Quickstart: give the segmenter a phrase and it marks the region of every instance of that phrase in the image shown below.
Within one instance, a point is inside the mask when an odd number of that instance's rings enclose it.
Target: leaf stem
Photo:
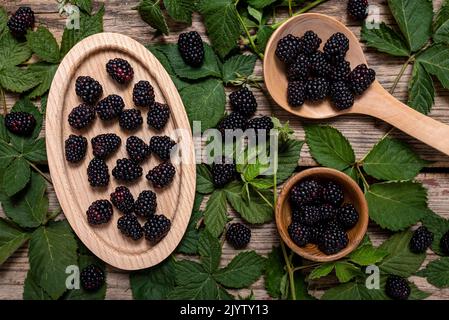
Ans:
[[[5,93],[2,87],[0,85],[0,95],[2,100],[3,110],[4,116],[8,115],[7,114],[7,110],[8,112],[7,108],[6,99]]]
[[[283,241],[281,241],[281,247],[283,255],[286,265],[289,278],[290,289],[292,298],[292,300],[296,300],[296,293],[294,279],[294,272],[292,266],[291,261],[288,256],[287,253],[285,245]]]
[[[311,264],[303,266],[295,267],[293,270],[293,272],[296,272],[297,271],[306,269],[319,266],[322,264],[320,263],[313,263],[315,264]]]
[[[240,23],[245,32],[247,38],[252,49],[259,57],[262,61],[264,59],[264,55],[258,50],[256,46],[253,38],[250,33],[241,16],[237,9],[237,5],[239,1],[236,1],[235,6],[236,13]]]
[[[292,0],[288,0],[288,4],[289,16],[291,17],[293,15],[292,4]]]
[[[49,183],[52,185],[53,185],[51,178],[50,178],[43,172],[33,163],[28,160],[25,159],[30,166],[38,173]]]
[[[274,209],[273,204],[270,203],[268,199],[264,196],[263,195],[257,188],[253,188],[264,201],[273,209]]]
[[[356,163],[356,168],[362,180],[365,190],[369,190],[369,185],[360,168],[360,167],[359,163]]]
[[[399,73],[396,77],[392,86],[389,91],[391,95],[392,94],[393,94],[400,80],[404,74],[409,64],[414,61],[415,57],[415,55],[413,55],[409,57],[409,58],[403,65]]]
[[[326,2],[328,0],[315,0],[299,10],[291,16],[296,16],[306,12],[321,4],[322,3]],[[289,19],[289,18],[283,20],[271,25],[271,27],[272,29],[276,29]]]

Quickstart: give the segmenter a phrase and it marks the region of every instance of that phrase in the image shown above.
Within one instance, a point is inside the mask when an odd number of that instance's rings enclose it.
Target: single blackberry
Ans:
[[[317,180],[311,179],[309,180],[301,181],[294,186],[290,192],[290,200],[292,204],[297,206],[301,206],[305,204],[313,204],[319,201],[322,194],[322,186]]]
[[[133,78],[134,76],[134,71],[132,67],[129,63],[129,62],[123,59],[119,58],[115,58],[108,61],[106,65],[106,69],[108,74],[116,81],[120,84],[126,84],[130,82]]]
[[[103,270],[99,267],[97,265],[91,264],[82,269],[81,273],[80,274],[80,283],[84,290],[94,292],[92,291],[97,291],[104,285],[105,281],[105,275]]]
[[[346,230],[350,230],[351,229],[357,224],[359,219],[359,215],[357,211],[353,205],[351,204],[345,204],[340,208],[338,209],[337,216],[337,220],[340,225]]]
[[[417,229],[414,232],[409,244],[410,250],[415,253],[423,253],[429,248],[433,241],[434,237],[432,232],[428,230],[425,226],[422,226]]]
[[[228,131],[232,131],[240,129],[244,131],[245,129],[246,131],[247,122],[247,118],[241,115],[240,113],[236,112],[231,112],[230,114],[224,117],[221,121],[218,126],[218,129],[221,133],[224,138],[225,135],[227,130]]]
[[[122,129],[132,131],[138,129],[143,123],[143,119],[141,113],[141,111],[136,109],[126,109],[121,112],[119,116],[119,124]]]
[[[350,89],[344,81],[338,81],[331,84],[330,91],[330,95],[332,103],[338,110],[344,110],[350,108],[354,105],[354,101],[355,99],[354,95]]]
[[[334,207],[331,204],[325,203],[318,206],[319,218],[320,222],[323,223],[332,220],[336,215],[336,211]]]
[[[108,185],[110,176],[109,174],[108,167],[104,160],[99,158],[93,158],[90,162],[87,169],[88,180],[91,186],[94,187],[103,187],[107,185]]]
[[[21,136],[28,136],[32,134],[36,126],[36,119],[31,113],[19,111],[17,112],[11,112],[6,115],[4,121],[6,128],[12,133]]]
[[[329,82],[324,78],[316,78],[314,79],[308,80],[306,84],[306,95],[307,99],[313,102],[324,100],[328,94],[329,90]]]
[[[116,151],[120,147],[121,143],[121,138],[113,133],[108,133],[106,134],[101,134],[96,136],[91,139],[92,150],[94,156],[99,158],[104,159]]]
[[[147,159],[150,156],[151,152],[150,148],[143,140],[138,137],[134,136],[131,136],[127,138],[126,145],[126,149],[130,159],[138,163],[140,163]]]
[[[253,93],[246,87],[242,88],[242,89],[232,92],[229,96],[230,103],[233,111],[238,113],[247,118],[251,116],[256,112],[257,108],[257,102],[255,97]]]
[[[297,222],[294,222],[289,225],[288,230],[289,235],[293,242],[300,247],[304,247],[305,246],[310,242],[311,238],[312,235],[309,227],[301,224]]]
[[[320,250],[327,255],[335,254],[341,251],[347,246],[349,241],[348,236],[344,230],[340,228],[328,228],[322,233],[321,240],[319,246]]]
[[[442,237],[440,241],[440,247],[442,251],[445,255],[449,255],[449,231],[447,231]]]
[[[170,159],[172,150],[174,150],[175,145],[176,147],[176,142],[171,139],[170,137],[166,136],[153,136],[150,140],[149,146],[152,153],[157,155],[161,160],[166,161]]]
[[[271,117],[265,116],[260,116],[262,117],[257,117],[249,120],[247,125],[247,129],[253,129],[257,135],[261,134],[268,135],[270,134],[270,130],[274,128],[274,125],[272,120]]]
[[[304,225],[311,226],[318,224],[321,220],[320,211],[318,206],[312,205],[304,205],[300,207],[299,206],[298,214],[299,212],[299,216],[297,220],[300,224]]]
[[[288,35],[279,40],[275,52],[276,56],[283,62],[289,64],[295,59],[298,54],[302,52],[302,42],[300,38],[295,36],[289,33]]]
[[[315,53],[319,48],[322,42],[322,41],[317,34],[310,30],[306,32],[305,33],[301,39],[303,52],[308,55],[311,55]]]
[[[10,18],[7,23],[7,25],[11,33],[15,38],[22,39],[24,38],[26,34],[28,29],[33,29],[35,21],[34,13],[30,7],[20,7]]]
[[[176,171],[175,167],[169,162],[164,162],[151,169],[146,176],[146,180],[147,179],[152,183],[154,187],[159,188],[163,188],[167,186],[173,181]]]
[[[337,219],[331,219],[331,220],[326,222],[322,224],[324,229],[323,230],[331,229],[332,230],[338,229],[344,231],[344,229],[341,225]]]
[[[171,222],[168,218],[163,215],[152,215],[148,220],[143,227],[144,231],[145,237],[151,244],[155,244],[162,240],[167,234],[170,230],[171,226]]]
[[[335,64],[344,59],[349,48],[349,39],[342,33],[339,32],[332,35],[325,44],[323,50],[325,56],[328,61]]]
[[[349,86],[355,95],[361,95],[364,91],[368,89],[375,80],[376,72],[372,69],[368,68],[366,64],[361,64],[356,67],[348,76],[348,82]]]
[[[181,56],[184,62],[188,65],[195,67],[199,67],[202,65],[204,58],[204,46],[201,37],[198,32],[194,31],[189,32],[181,33],[178,38],[178,48]]]
[[[335,207],[339,207],[342,203],[344,198],[344,194],[343,189],[341,186],[333,181],[327,181],[323,186],[322,195],[324,202],[331,204]]]
[[[121,158],[123,159],[118,159],[116,162],[116,166],[114,167],[112,171],[112,175],[118,180],[130,182],[135,180],[142,176],[142,167],[134,161],[126,158]]]
[[[110,199],[112,203],[117,209],[123,213],[128,214],[132,213],[134,209],[134,198],[129,189],[125,186],[118,186],[113,193],[110,194]]]
[[[347,60],[343,60],[338,62],[330,68],[329,79],[332,81],[346,81],[350,72],[351,72],[350,64]]]
[[[307,79],[309,75],[311,63],[310,62],[309,57],[304,54],[299,54],[293,62],[287,66],[287,77],[289,81],[294,81],[298,80],[302,81]]]
[[[101,120],[111,120],[118,117],[124,108],[125,106],[123,99],[119,96],[114,94],[108,96],[99,102],[95,108],[95,109],[99,116]]]
[[[330,74],[332,69],[331,66],[325,58],[323,53],[319,51],[317,51],[311,55],[309,59],[310,63],[310,71],[313,76],[327,78]]]
[[[88,143],[86,138],[80,135],[79,136],[71,134],[68,139],[65,140],[65,156],[67,161],[74,163],[81,161],[85,156],[87,148]]]
[[[83,100],[83,102],[89,105],[94,105],[103,94],[103,89],[100,83],[96,80],[88,76],[79,76],[76,80],[75,87],[75,91],[78,96]]]
[[[291,214],[292,222],[300,222],[301,220],[301,216],[302,212],[300,207],[292,205],[291,206]]]
[[[147,190],[143,190],[139,195],[136,201],[134,206],[134,210],[135,214],[139,216],[148,218],[154,214],[156,210],[157,206],[157,197],[155,193],[151,191]]]
[[[149,81],[143,81],[143,80],[138,82],[134,85],[133,92],[133,101],[135,106],[138,107],[144,107],[148,108],[152,106],[153,105],[155,101],[155,97],[154,90],[152,86]]]
[[[155,102],[153,106],[150,109],[147,116],[147,122],[148,126],[160,131],[161,130],[165,127],[169,119],[170,115],[170,109],[168,105]]]
[[[83,103],[76,107],[72,109],[73,110],[69,113],[68,120],[70,126],[76,129],[82,129],[86,127],[94,121],[96,116],[94,108],[88,105]]]
[[[322,242],[322,236],[327,227],[327,224],[317,224],[309,228],[311,233],[310,240],[311,243],[318,245]]]
[[[212,165],[212,179],[215,186],[219,188],[224,186],[236,178],[237,172],[235,163],[231,160],[227,158],[223,158],[219,163],[217,159]]]
[[[357,20],[364,20],[367,18],[368,14],[368,9],[369,3],[368,5],[368,0],[348,0],[347,9],[348,12],[350,16]]]
[[[385,291],[388,297],[395,300],[407,300],[410,295],[411,291],[410,285],[409,284],[407,280],[401,277],[395,275],[391,275],[387,278],[385,286]]]
[[[94,225],[98,225],[103,224],[109,222],[113,214],[113,209],[111,203],[107,200],[95,200],[89,207],[86,213],[87,215],[87,219],[89,224]]]
[[[137,217],[131,214],[126,214],[124,215],[118,219],[117,223],[117,227],[120,231],[121,233],[127,237],[129,237],[135,241],[139,240],[143,235],[143,229],[138,220]]]
[[[234,223],[230,224],[226,232],[226,240],[236,249],[241,249],[247,246],[250,241],[251,237],[251,231],[248,227],[241,223]]]
[[[294,107],[298,107],[304,104],[306,97],[306,82],[302,81],[294,81],[288,83],[287,94],[287,99],[290,106]]]

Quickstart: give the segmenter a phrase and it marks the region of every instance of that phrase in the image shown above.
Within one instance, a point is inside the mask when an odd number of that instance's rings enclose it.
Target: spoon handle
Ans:
[[[376,81],[371,88],[357,101],[354,109],[355,112],[369,115],[382,120],[390,124],[411,136],[440,151],[449,156],[449,126],[424,115],[399,101],[389,93]]]

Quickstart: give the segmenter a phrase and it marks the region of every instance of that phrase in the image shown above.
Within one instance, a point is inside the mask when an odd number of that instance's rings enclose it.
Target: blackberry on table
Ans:
[[[372,69],[368,68],[366,64],[361,64],[356,67],[348,76],[348,82],[349,86],[355,95],[360,95],[370,87],[375,80],[376,72]]]
[[[108,185],[110,177],[107,164],[106,164],[104,160],[99,158],[93,158],[90,162],[87,169],[88,180],[91,186],[94,187],[103,187],[107,185]]]
[[[138,220],[137,217],[131,214],[126,214],[124,215],[118,219],[117,223],[117,227],[123,235],[132,239],[136,241],[142,238],[143,234],[143,229]]]
[[[6,115],[4,121],[5,127],[12,133],[21,136],[28,136],[33,133],[36,126],[36,119],[31,113],[19,111],[17,112],[11,112]]]
[[[80,276],[80,281],[81,285],[84,290],[92,292],[97,291],[104,285],[105,281],[105,276],[104,272],[101,268],[94,264],[91,264],[82,269]]]
[[[139,164],[134,161],[127,158],[121,158],[123,159],[118,159],[116,162],[116,166],[113,168],[112,173],[115,179],[122,181],[130,182],[135,180],[142,176],[142,168]]]
[[[337,32],[331,36],[325,44],[323,50],[325,56],[328,61],[332,63],[337,63],[345,58],[346,54],[349,49],[349,40],[343,33]]]
[[[107,65],[106,63],[106,68],[107,72],[114,80],[120,84],[126,84],[130,82],[133,78],[134,76],[134,71],[132,67],[129,63],[129,62],[123,59],[119,58],[115,58],[108,61]]]
[[[271,117],[266,116],[263,116],[259,117],[253,118],[249,120],[247,125],[247,129],[253,129],[257,135],[262,134],[268,135],[270,134],[270,130],[274,128],[274,125],[272,120]]]
[[[112,94],[103,99],[96,105],[95,109],[99,116],[101,120],[111,120],[118,117],[122,111],[125,107],[123,99],[119,96],[115,94]]]
[[[442,251],[445,255],[449,255],[449,231],[447,231],[442,237],[440,241],[440,247]]]
[[[143,118],[141,114],[141,111],[136,109],[126,109],[121,112],[119,116],[119,124],[121,128],[125,130],[132,131],[138,129],[143,123]]]
[[[322,42],[322,41],[316,33],[310,30],[306,32],[305,33],[301,39],[302,43],[302,49],[305,54],[310,55],[311,55],[316,52],[319,48]]]
[[[330,67],[329,79],[333,81],[346,81],[350,72],[351,72],[350,64],[347,60],[343,60],[338,62],[334,65]]]
[[[359,218],[359,214],[355,208],[352,204],[345,204],[340,208],[338,209],[337,218],[337,220],[339,223],[345,230],[349,230],[355,226],[358,222]]]
[[[149,146],[152,153],[157,155],[161,160],[165,161],[170,159],[172,150],[173,150],[176,145],[176,142],[171,139],[170,137],[166,136],[152,136],[150,140],[150,142]]]
[[[311,237],[311,233],[310,228],[297,222],[294,222],[289,225],[288,229],[288,233],[293,242],[300,247],[303,247],[307,245],[310,241]]]
[[[328,94],[329,90],[329,82],[324,78],[316,78],[314,79],[308,80],[306,84],[306,95],[307,99],[313,102],[324,100]]]
[[[414,232],[410,241],[409,246],[411,251],[415,253],[423,253],[429,248],[433,241],[434,237],[432,232],[428,230],[425,226],[422,226],[417,229]]]
[[[157,198],[156,194],[152,191],[148,190],[143,190],[139,195],[136,201],[134,206],[134,210],[135,214],[139,216],[148,218],[154,214],[156,210],[157,206]]]
[[[311,179],[309,180],[301,181],[294,186],[290,192],[290,200],[293,205],[300,206],[304,204],[313,204],[319,201],[322,194],[322,186],[317,180]]]
[[[304,104],[306,97],[306,82],[302,81],[294,81],[288,83],[287,94],[287,99],[290,106],[294,107],[298,107]]]
[[[147,81],[141,80],[134,85],[133,92],[133,102],[135,106],[140,107],[144,107],[148,108],[152,106],[155,101],[154,87],[149,83],[151,82]]]
[[[220,162],[217,160],[212,165],[212,179],[215,186],[219,188],[224,186],[236,178],[237,172],[235,163],[231,160],[227,158],[223,158]]]
[[[110,202],[107,200],[95,200],[89,207],[86,213],[87,215],[87,219],[89,224],[94,225],[98,225],[103,224],[109,222],[112,216],[113,212],[112,206]]]
[[[87,149],[87,145],[88,143],[86,138],[80,135],[79,136],[71,134],[68,139],[65,140],[65,157],[67,161],[74,163],[81,161],[85,156]]]
[[[144,231],[145,237],[151,244],[155,244],[162,240],[166,236],[170,230],[171,226],[171,222],[168,218],[163,215],[152,215],[148,220],[143,227]]]
[[[251,237],[251,231],[248,227],[241,223],[234,223],[230,224],[226,232],[226,240],[236,249],[241,249],[245,247],[249,244]]]
[[[345,81],[338,81],[331,84],[330,91],[330,95],[332,103],[338,110],[344,110],[350,108],[354,105],[354,101],[355,99],[354,95],[348,86]]]
[[[99,100],[103,93],[103,89],[100,83],[96,80],[89,76],[79,76],[76,80],[75,87],[75,91],[77,95],[83,100],[83,102],[89,105],[93,105]]]
[[[386,279],[385,290],[387,296],[394,300],[407,300],[410,295],[411,291],[410,285],[406,279],[395,275],[391,275]]]
[[[343,201],[344,197],[343,189],[340,185],[333,181],[327,181],[323,186],[322,194],[324,202],[332,204],[335,207],[339,207]]]
[[[298,54],[302,52],[302,42],[300,38],[295,36],[289,33],[288,35],[279,40],[275,52],[276,56],[283,62],[288,64],[292,62]]]
[[[108,133],[106,134],[101,134],[96,136],[91,139],[91,142],[93,154],[96,157],[104,159],[110,155],[117,151],[121,144],[121,138],[113,133]]]
[[[14,37],[19,39],[23,39],[27,33],[28,29],[33,29],[35,21],[34,11],[29,7],[22,6],[11,16],[7,23],[7,25],[11,33]]]
[[[147,122],[148,126],[160,131],[161,130],[165,127],[170,117],[170,110],[169,105],[156,102],[155,102],[152,107],[151,106],[147,116]]]
[[[112,203],[117,209],[123,213],[128,214],[132,213],[134,209],[134,198],[129,189],[125,186],[118,186],[113,193],[110,194],[110,198]]]
[[[173,180],[176,173],[176,170],[174,166],[169,162],[164,162],[151,169],[146,176],[146,180],[147,179],[152,183],[154,187],[159,188],[163,188],[169,185]]]
[[[218,126],[218,129],[221,133],[223,137],[225,136],[226,132],[227,131],[231,131],[240,129],[244,131],[245,129],[246,131],[247,122],[247,118],[241,115],[240,113],[236,112],[231,112],[230,114],[224,117],[221,121]]]
[[[293,62],[287,66],[287,77],[289,81],[294,81],[298,80],[302,81],[307,79],[309,75],[311,64],[309,57],[304,54],[299,54]]]
[[[204,46],[201,37],[198,32],[194,31],[189,32],[181,33],[178,38],[178,48],[181,56],[184,62],[188,65],[195,67],[199,67],[202,65],[204,58]]]
[[[369,3],[368,5],[368,0],[348,0],[347,8],[348,14],[356,20],[363,20],[367,18],[368,14],[368,9]]]
[[[84,103],[76,107],[72,109],[73,110],[69,113],[68,120],[70,126],[76,129],[82,129],[86,127],[94,121],[96,116],[94,107],[91,106]]]
[[[230,103],[233,111],[238,113],[245,117],[250,117],[256,112],[257,108],[257,102],[255,97],[253,93],[246,87],[242,88],[242,89],[232,92],[229,96]]]
[[[319,246],[320,251],[328,255],[336,254],[342,250],[348,245],[349,241],[348,236],[344,230],[340,228],[328,228],[322,233],[321,240]]]
[[[319,51],[317,51],[311,55],[309,59],[310,63],[310,70],[311,74],[317,77],[321,77],[325,78],[330,76],[331,70],[331,66],[325,58],[323,53]]]
[[[134,136],[131,136],[127,138],[126,145],[126,150],[130,158],[131,159],[136,162],[139,163],[143,162],[145,160],[150,156],[151,152],[150,148],[143,140],[138,137]]]

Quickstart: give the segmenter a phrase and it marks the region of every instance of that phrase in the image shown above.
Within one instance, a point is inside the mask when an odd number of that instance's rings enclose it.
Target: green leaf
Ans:
[[[204,212],[204,221],[206,230],[212,234],[217,237],[222,233],[228,219],[227,212],[226,193],[221,189],[214,191],[211,195],[207,203],[206,208]]]
[[[250,6],[249,5],[247,9],[249,14],[249,15],[255,19],[258,23],[260,25],[262,21],[263,15],[264,14],[260,11]]]
[[[199,220],[203,217],[203,213],[200,211],[193,211],[188,226],[184,235],[181,241],[176,250],[176,251],[180,253],[192,255],[198,253],[198,243],[200,236],[200,232],[197,227]]]
[[[141,0],[137,8],[138,11],[143,21],[144,21],[152,27],[165,35],[169,35],[169,30],[166,21],[159,4],[159,1],[147,0]]]
[[[354,251],[349,255],[349,260],[359,265],[363,266],[367,266],[379,263],[384,259],[384,257],[388,255],[388,252],[385,251],[378,248],[373,247],[370,243],[366,245],[362,245]]]
[[[341,132],[334,128],[329,126],[309,125],[305,127],[307,145],[309,145],[310,151],[314,159],[321,165],[334,168],[338,170],[343,170],[352,165],[355,161],[355,154],[348,140],[343,136]]]
[[[200,238],[198,244],[198,249],[201,259],[201,264],[205,271],[209,273],[214,273],[217,269],[219,265],[222,251],[221,250],[221,245],[218,239],[208,232],[206,231],[201,233]]]
[[[15,66],[21,64],[29,59],[32,55],[32,51],[25,42],[19,42],[8,32],[2,36],[0,31],[0,69],[4,67],[10,67]]]
[[[293,173],[298,166],[299,163],[301,150],[305,142],[293,139],[289,139],[283,144],[279,146],[278,158],[277,171],[277,183],[281,183],[288,179]]]
[[[436,43],[449,44],[449,33],[448,35],[449,29],[449,21],[447,21],[434,33],[433,38]]]
[[[74,4],[80,8],[80,9],[86,13],[90,14],[92,11],[92,0],[74,0]]]
[[[7,26],[8,16],[6,10],[2,7],[0,7],[0,37],[5,29],[6,31]]]
[[[39,134],[41,130],[43,121],[43,116],[36,106],[27,98],[23,98],[23,99],[17,101],[14,105],[11,111],[15,112],[19,111],[31,113],[35,118],[36,120],[36,126],[31,136],[31,138],[36,138]],[[16,136],[12,136],[20,139],[17,140],[27,140],[27,138],[23,138]],[[17,150],[22,151],[22,148]],[[12,142],[14,146],[14,139]]]
[[[218,282],[226,287],[233,288],[242,288],[250,286],[253,283],[260,277],[265,266],[265,259],[259,255],[254,251],[248,251],[246,252],[242,252],[235,256],[227,266],[214,273],[214,277]]]
[[[449,257],[442,257],[437,260],[431,261],[426,267],[426,268],[418,272],[418,276],[425,277],[429,283],[433,285],[438,288],[445,288],[449,287]]]
[[[327,262],[329,263],[324,263],[317,267],[310,273],[309,278],[310,280],[317,279],[328,275],[333,271],[335,267],[335,263],[333,262]]]
[[[199,83],[191,85],[185,88],[180,92],[191,126],[193,126],[193,121],[201,121],[201,131],[203,132],[208,129],[216,126],[221,119],[224,113],[226,100],[225,90],[221,81],[210,79]]]
[[[299,272],[295,272],[294,274],[295,292],[297,301],[298,300],[316,300],[316,298],[310,295],[308,291],[308,284],[305,280],[305,277],[303,273]],[[294,299],[292,297],[291,290],[289,290],[287,298],[290,300]]]
[[[18,67],[12,66],[7,66],[0,70],[0,86],[10,91],[17,93],[21,93],[33,88],[40,84],[42,80],[40,78],[36,73],[29,69],[23,69]]]
[[[415,178],[422,168],[426,166],[428,162],[423,160],[417,155],[405,144],[397,140],[385,138],[380,140],[366,156],[363,162],[363,169],[370,175],[379,180],[409,180]]]
[[[205,194],[209,194],[213,192],[215,188],[212,181],[212,176],[210,171],[206,164],[200,164],[196,166],[197,170],[196,181],[196,190],[198,193]]]
[[[359,183],[360,180],[358,170],[356,165],[354,165],[342,171],[346,174],[352,178],[355,182]]]
[[[270,5],[276,1],[277,0],[249,0],[247,1],[249,5],[255,8],[260,9],[264,8]]]
[[[348,282],[350,283],[345,283],[332,288],[326,291],[322,297],[323,300],[384,300],[384,293],[379,289],[368,289],[364,283],[352,282]]]
[[[0,140],[3,140],[3,142],[9,143],[10,139],[4,121],[4,116],[2,115],[0,115]],[[0,159],[1,157],[1,145],[0,147]],[[0,142],[0,145],[4,144]],[[0,167],[2,167],[1,164]],[[2,162],[1,160],[0,162]]]
[[[210,39],[214,48],[223,59],[236,45],[236,43],[239,38],[241,29],[237,11],[233,1],[229,0],[201,0],[198,4],[198,8],[204,19],[204,21]]]
[[[204,199],[204,195],[202,194],[196,193],[195,195],[193,208],[192,211],[192,212],[199,211],[202,203]]]
[[[65,283],[67,275],[65,271],[68,266],[77,264],[77,256],[76,254],[77,244],[70,228],[66,221],[50,222],[47,226],[41,227],[34,232],[31,238],[29,252],[30,269],[35,280],[53,299],[57,299],[63,294],[66,289]]]
[[[37,140],[36,140],[31,143],[25,145],[22,151],[22,156],[26,158],[28,160],[35,163],[45,163],[47,160],[46,147],[45,142],[45,138],[41,138]]]
[[[335,263],[335,269],[336,275],[340,283],[344,283],[348,282],[357,276],[361,274],[363,275],[363,274],[360,269],[353,265],[353,264],[346,262],[339,261]]]
[[[372,185],[365,195],[370,211],[370,218],[382,227],[394,231],[402,230],[414,224],[423,217],[427,209],[427,191],[420,183],[408,182],[390,182],[388,183],[380,183]]]
[[[437,77],[443,86],[447,89],[449,88],[449,49],[447,46],[438,44],[432,46],[417,56],[416,61],[421,64],[425,68],[427,72]]]
[[[388,254],[379,265],[381,271],[390,274],[396,275],[407,278],[415,273],[419,269],[426,257],[425,253],[421,254],[416,254],[410,251],[409,247],[409,243],[413,233],[409,231],[405,231],[393,235],[378,248],[387,252]]]
[[[410,54],[409,50],[403,40],[394,30],[389,27],[384,23],[380,23],[379,28],[369,28],[363,23],[361,34],[362,41],[365,41],[367,46],[377,49],[378,51],[387,53],[394,56],[399,56],[408,57]]]
[[[39,85],[33,89],[31,93],[28,94],[29,99],[33,99],[39,97],[46,93],[50,88],[50,87],[59,65],[55,64],[37,63],[30,66],[29,70],[37,75],[41,81]]]
[[[389,7],[399,27],[403,34],[408,45],[412,52],[416,52],[424,46],[431,36],[432,32],[433,8],[432,1],[430,0],[413,1],[403,0],[388,0]],[[419,14],[419,19],[415,19],[418,12]]]
[[[253,72],[257,58],[255,55],[234,55],[225,61],[222,68],[222,78],[225,83],[228,83],[236,79],[241,76],[246,77],[250,76]]]
[[[269,26],[264,25],[257,31],[256,38],[256,44],[257,48],[260,52],[264,52],[269,39],[275,30]]]
[[[435,90],[432,78],[420,62],[414,63],[411,81],[410,81],[408,90],[409,94],[408,101],[408,105],[418,111],[424,114],[428,114],[433,106],[435,94]]]
[[[17,158],[8,166],[6,170],[3,179],[4,179],[3,186],[4,190],[5,188],[6,195],[10,197],[14,195],[23,189],[27,184],[30,179],[31,170],[29,164],[22,158]]]
[[[46,28],[40,25],[37,30],[33,32],[28,32],[26,36],[28,44],[31,49],[38,57],[47,62],[52,63],[58,63],[60,60],[60,53],[59,46],[56,40],[51,32]]]
[[[19,248],[29,239],[29,234],[26,233],[12,226],[6,219],[0,218],[0,266]]]
[[[271,188],[274,186],[274,182],[273,179],[267,178],[257,178],[249,182],[250,185],[257,189],[262,190],[266,190]]]
[[[449,20],[449,1],[445,0],[443,0],[443,2],[440,8],[435,16],[434,23],[433,27],[435,32],[446,22]]]
[[[1,141],[0,142],[0,168],[4,168],[8,166],[14,158],[15,158],[21,155],[13,148],[3,140]],[[2,119],[0,119],[1,121],[5,121]],[[8,138],[9,140],[9,135]]]
[[[46,293],[42,287],[40,287],[29,270],[26,277],[24,284],[23,297],[24,300],[52,300],[52,298]]]
[[[440,240],[445,233],[449,231],[449,220],[446,219],[438,215],[430,210],[428,210],[422,219],[423,225],[427,227],[434,235],[434,240],[432,244],[432,250],[439,255],[444,255],[440,247]]]
[[[272,251],[268,255],[266,262],[264,280],[265,288],[269,295],[273,298],[280,298],[281,296],[280,284],[282,278],[285,274],[282,251],[279,247],[273,247]]]
[[[192,0],[164,0],[164,5],[170,17],[177,21],[186,23],[191,25],[192,21],[192,14],[195,9],[195,2]]]

